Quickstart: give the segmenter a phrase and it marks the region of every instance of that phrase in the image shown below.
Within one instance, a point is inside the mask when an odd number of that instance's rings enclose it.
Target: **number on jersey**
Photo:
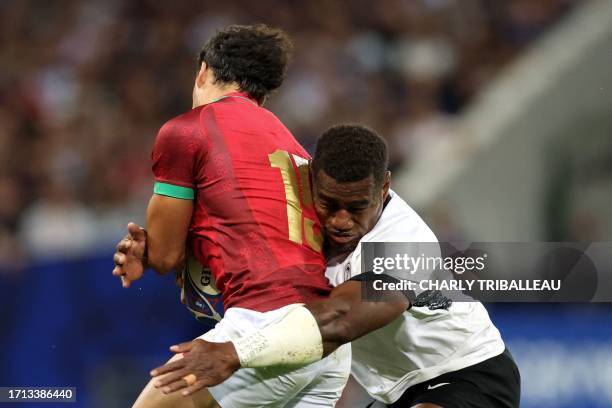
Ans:
[[[315,233],[313,228],[316,221],[303,215],[303,208],[312,208],[313,205],[309,173],[309,164],[307,159],[294,154],[290,155],[287,151],[281,150],[277,150],[273,153],[269,154],[269,159],[271,166],[280,170],[284,184],[287,207],[287,212],[289,239],[298,244],[302,244],[305,239],[309,247],[317,252],[321,251],[323,238],[321,232]],[[293,162],[299,171],[296,173]],[[301,195],[299,187],[301,184]],[[302,223],[303,225],[303,235],[302,232]]]

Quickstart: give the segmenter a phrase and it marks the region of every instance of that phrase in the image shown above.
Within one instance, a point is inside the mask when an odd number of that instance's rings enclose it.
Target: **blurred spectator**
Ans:
[[[79,254],[92,249],[97,241],[95,214],[73,198],[71,192],[63,185],[57,182],[50,182],[43,190],[39,199],[25,211],[22,217],[21,234],[22,242],[31,254],[38,257],[46,257],[54,255],[60,255],[64,257]]]
[[[44,2],[9,0],[0,4],[0,259],[15,261],[23,252],[35,255],[77,253],[121,229],[134,208],[143,207],[150,192],[149,152],[158,128],[168,119],[190,108],[190,92],[195,71],[195,54],[214,29],[233,23],[262,22],[284,28],[295,40],[296,52],[287,82],[267,106],[278,114],[311,152],[321,131],[336,121],[357,121],[368,124],[390,138],[393,148],[392,169],[419,159],[422,152],[440,147],[455,136],[452,119],[499,69],[567,10],[574,0],[512,0],[504,2],[489,0],[352,1],[347,3],[325,0],[282,2],[267,0],[158,2],[150,0],[117,1],[71,0]]]

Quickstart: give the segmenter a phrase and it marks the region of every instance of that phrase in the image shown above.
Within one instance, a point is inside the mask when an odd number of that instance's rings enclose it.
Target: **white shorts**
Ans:
[[[346,344],[322,360],[300,368],[284,369],[275,368],[241,369],[220,385],[209,388],[211,394],[222,408],[271,407],[334,407],[341,394],[350,373],[351,357],[350,344]],[[241,308],[231,308],[226,311],[222,321],[213,329],[198,338],[211,342],[226,342],[251,333],[277,322],[289,311],[290,306],[263,313]]]

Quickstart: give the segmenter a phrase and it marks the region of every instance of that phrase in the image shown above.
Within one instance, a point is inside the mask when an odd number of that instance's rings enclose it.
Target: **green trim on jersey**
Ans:
[[[155,194],[167,196],[180,199],[193,200],[195,197],[194,189],[186,187],[160,182],[155,182],[154,187],[154,192]]]

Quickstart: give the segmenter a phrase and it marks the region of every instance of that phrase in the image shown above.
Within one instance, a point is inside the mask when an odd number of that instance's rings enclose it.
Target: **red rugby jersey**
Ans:
[[[308,165],[309,155],[275,116],[242,93],[232,93],[215,102],[194,109],[167,122],[159,131],[152,154],[156,193],[187,199],[194,199],[194,210],[189,233],[189,246],[195,257],[212,271],[225,308],[238,307],[264,312],[293,303],[302,303],[326,296],[331,289],[324,275],[325,263],[321,252],[322,232],[312,203]]]

